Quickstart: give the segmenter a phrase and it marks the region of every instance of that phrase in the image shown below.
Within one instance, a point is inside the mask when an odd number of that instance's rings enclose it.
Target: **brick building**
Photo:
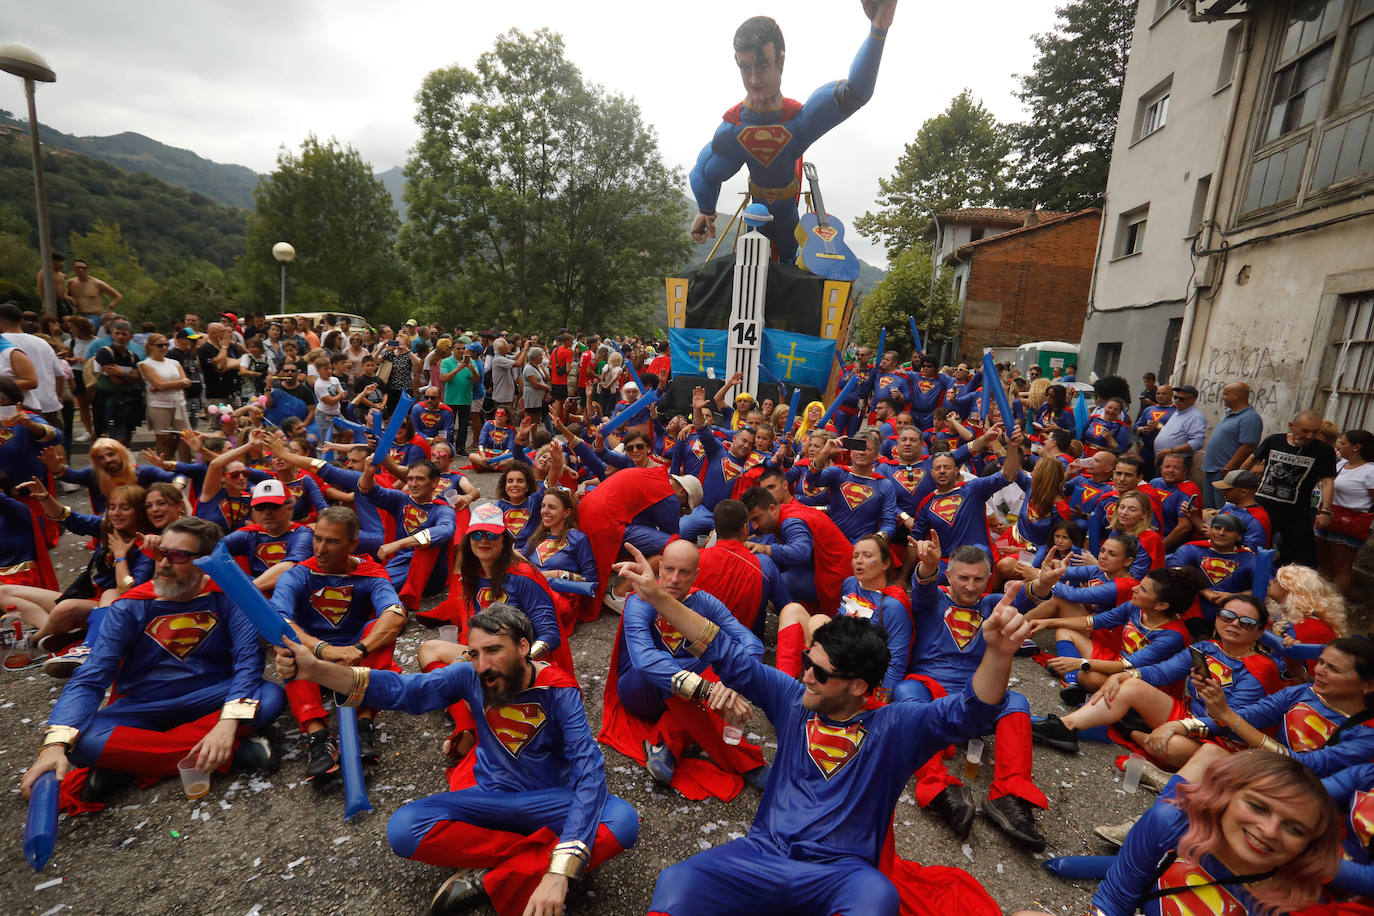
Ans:
[[[959,305],[962,322],[957,351],[963,361],[980,360],[984,347],[1013,347],[1022,343],[1050,338],[1075,342],[1081,337],[1101,222],[1101,210],[1087,209],[1068,214],[1028,212],[1022,226],[966,242],[944,255],[943,263],[953,271],[953,298]]]

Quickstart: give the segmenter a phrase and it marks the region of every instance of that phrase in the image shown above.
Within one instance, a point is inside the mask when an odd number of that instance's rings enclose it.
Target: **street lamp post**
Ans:
[[[273,257],[281,263],[281,296],[279,313],[284,315],[286,300],[286,264],[293,261],[296,253],[294,247],[285,241],[274,244],[272,251]]]
[[[24,81],[31,139],[41,264],[44,278],[44,309],[46,314],[56,316],[57,304],[46,196],[41,160],[41,147],[35,101],[35,82],[55,82],[55,74],[42,57],[27,47],[16,44],[0,45],[0,70],[19,76]]]

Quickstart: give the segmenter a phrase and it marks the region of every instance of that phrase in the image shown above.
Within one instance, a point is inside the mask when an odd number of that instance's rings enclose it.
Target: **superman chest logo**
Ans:
[[[304,497],[305,488],[301,482],[294,482],[285,486],[285,490],[290,504],[301,501]]]
[[[934,381],[922,379],[917,381],[917,387],[922,395],[928,395],[935,387]]]
[[[543,728],[548,720],[548,715],[540,704],[534,702],[509,704],[498,707],[488,707],[485,711],[486,720],[498,742],[513,758],[517,758]]]
[[[1108,431],[1104,425],[1097,421],[1093,421],[1089,433],[1092,437],[1105,438],[1107,435]]]
[[[802,491],[803,495],[810,497],[818,496],[825,492],[826,488],[822,486],[814,486],[807,483],[804,476],[802,482]]]
[[[495,445],[499,446],[505,442],[508,432],[504,429],[495,429],[495,428],[490,431],[490,438]]]
[[[855,593],[842,596],[840,611],[842,615],[872,620],[877,610],[876,604],[863,595]]]
[[[518,537],[530,519],[530,510],[525,508],[509,509],[503,513],[503,520],[507,529],[513,537]]]
[[[656,629],[660,639],[667,651],[671,654],[676,655],[685,642],[685,637],[662,617],[657,617],[655,623]]]
[[[878,388],[888,388],[898,383],[899,380],[894,376],[888,375],[880,376]]]
[[[428,520],[428,512],[419,505],[411,503],[405,506],[402,512],[402,522],[407,534],[411,535],[425,527]]]
[[[145,627],[145,633],[165,650],[179,660],[183,660],[199,646],[214,630],[219,624],[217,616],[207,610],[164,615],[153,618]]]
[[[220,501],[219,508],[230,530],[240,527],[248,515],[249,507],[247,500],[237,500],[226,497]]]
[[[952,524],[954,519],[962,504],[963,496],[956,494],[933,499],[929,507],[933,514],[947,524]]]
[[[541,566],[546,565],[553,556],[559,552],[562,548],[555,539],[549,538],[540,542],[535,549]]]
[[[1288,710],[1284,717],[1284,726],[1288,747],[1294,751],[1308,751],[1323,747],[1337,726],[1308,703],[1300,703]]]
[[[254,551],[255,557],[264,565],[270,567],[285,560],[288,553],[288,546],[286,542],[281,540],[271,540],[259,544]]]
[[[1374,793],[1366,791],[1356,791],[1352,799],[1350,816],[1349,821],[1352,833],[1361,848],[1369,849],[1371,839],[1374,839]]]
[[[874,490],[871,486],[850,481],[841,485],[840,492],[849,508],[854,510],[873,496]]]
[[[326,586],[312,591],[309,601],[310,605],[332,626],[337,628],[339,624],[347,615],[350,609],[353,590],[352,586]]]
[[[728,456],[722,459],[721,464],[722,472],[723,476],[726,481],[733,481],[741,473],[745,470],[745,465],[737,462]]]
[[[1131,654],[1137,652],[1144,646],[1146,641],[1143,633],[1136,627],[1134,623],[1127,623],[1123,629],[1122,638],[1122,650],[1123,654]]]
[[[13,427],[0,427],[0,447],[2,447],[14,437],[15,431]]]
[[[421,424],[427,428],[431,428],[436,426],[440,423],[441,415],[439,411],[422,411],[420,415]]]
[[[1230,576],[1237,568],[1239,564],[1237,561],[1215,556],[1204,558],[1199,564],[1201,569],[1208,578],[1212,585],[1217,585]]]
[[[945,614],[944,619],[948,631],[960,651],[964,651],[968,646],[979,634],[983,620],[982,616],[976,609],[964,608],[951,605]]]
[[[476,596],[476,601],[480,609],[484,609],[493,603],[499,603],[508,601],[508,596],[504,591],[494,590],[489,586],[485,586],[478,589]]]
[[[699,440],[693,439],[690,444],[690,451],[698,458],[704,458],[704,448]]]
[[[862,722],[856,722],[846,726],[828,725],[814,715],[807,723],[808,751],[810,757],[827,781],[856,757],[868,733]]]
[[[772,125],[753,125],[742,128],[738,134],[738,142],[747,153],[765,167],[771,165],[792,138],[791,132],[781,124]]]
[[[1180,857],[1157,879],[1157,889],[1183,888],[1159,899],[1161,916],[1243,916],[1248,910],[1223,886],[1213,883],[1216,879],[1198,865]]]
[[[908,468],[895,473],[892,478],[900,486],[910,494],[914,494],[921,484],[925,476],[925,471],[921,468]]]
[[[1104,513],[1108,524],[1110,528],[1115,528],[1115,519],[1117,507],[1117,502],[1114,500],[1104,506]]]
[[[1213,656],[1207,656],[1207,666],[1210,674],[1215,679],[1223,686],[1227,686],[1233,683],[1234,675],[1233,669],[1219,659]]]

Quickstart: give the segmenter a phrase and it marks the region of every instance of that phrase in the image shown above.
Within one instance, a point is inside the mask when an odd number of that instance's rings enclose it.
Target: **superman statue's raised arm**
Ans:
[[[774,251],[784,263],[796,259],[797,199],[800,191],[798,164],[810,144],[854,113],[871,98],[886,36],[895,12],[896,0],[864,0],[863,7],[871,22],[870,31],[852,64],[847,79],[831,82],[817,89],[804,104],[783,97],[780,86],[785,57],[784,38],[776,21],[768,17],[753,17],[741,25],[734,36],[735,59],[746,91],[746,100],[726,112],[710,143],[702,151],[689,177],[699,211],[690,232],[697,243],[715,236],[716,204],[722,183],[748,165],[752,201],[766,204],[774,219],[761,230],[770,240]]]

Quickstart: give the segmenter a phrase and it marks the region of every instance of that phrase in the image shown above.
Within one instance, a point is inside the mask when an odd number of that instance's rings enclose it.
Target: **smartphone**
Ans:
[[[860,437],[845,437],[841,439],[842,447],[847,450],[856,451],[866,451],[868,447],[868,440]]]
[[[1189,646],[1189,651],[1192,658],[1192,666],[1195,673],[1199,676],[1205,678],[1211,678],[1211,673],[1208,664],[1208,656],[1198,646]]]

